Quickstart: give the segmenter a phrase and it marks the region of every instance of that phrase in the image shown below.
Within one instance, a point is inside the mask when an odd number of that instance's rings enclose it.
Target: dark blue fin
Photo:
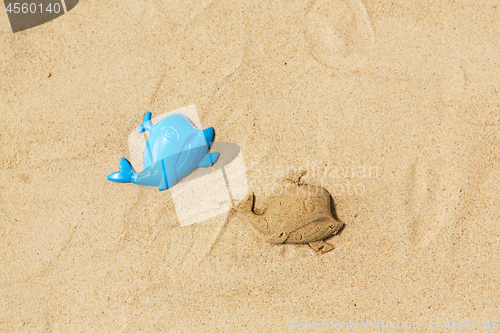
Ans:
[[[204,156],[200,161],[198,164],[198,167],[208,167],[214,164],[217,160],[219,156],[219,153],[217,152],[213,152],[215,153],[209,153]]]
[[[131,181],[131,178],[133,174],[133,170],[129,162],[124,158],[122,158],[120,162],[119,169],[119,171],[109,175],[107,178],[110,181],[122,183],[127,183]]]
[[[158,187],[159,191],[162,191],[173,187],[177,182],[177,176],[175,172],[175,170],[170,169],[166,169],[165,166],[164,159],[157,163],[161,163],[161,169],[163,177],[162,178],[160,183]]]
[[[204,134],[205,141],[208,147],[208,149],[210,149],[212,141],[213,141],[215,133],[213,127],[209,127],[209,128],[203,130],[203,134]]]
[[[161,191],[168,189],[166,185],[165,177],[162,177],[161,181],[158,187],[158,190]]]

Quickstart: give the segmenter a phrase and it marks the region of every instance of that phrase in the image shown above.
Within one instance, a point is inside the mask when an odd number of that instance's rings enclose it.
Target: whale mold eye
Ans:
[[[174,128],[170,127],[168,127],[163,131],[163,135],[166,140],[171,141],[176,141],[179,137],[178,133],[177,132]]]

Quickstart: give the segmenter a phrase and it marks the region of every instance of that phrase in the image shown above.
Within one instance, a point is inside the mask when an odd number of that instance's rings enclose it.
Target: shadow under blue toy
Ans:
[[[144,170],[139,173],[134,173],[130,163],[123,157],[120,162],[119,171],[109,175],[107,179],[114,182],[125,183],[131,182],[136,184],[153,186],[157,186],[160,191],[171,188],[181,179],[187,175],[196,167],[207,167],[213,165],[219,157],[219,153],[207,153],[214,138],[214,131],[212,127],[199,131],[186,116],[176,113],[168,115],[153,126],[151,122],[151,113],[147,112],[144,117],[144,122],[139,128],[139,133],[143,133],[146,129],[150,132],[146,144],[144,155]]]

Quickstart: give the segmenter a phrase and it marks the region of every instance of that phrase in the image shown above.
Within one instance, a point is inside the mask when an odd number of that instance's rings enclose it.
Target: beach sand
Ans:
[[[426,330],[431,322],[445,332],[446,319],[485,321],[499,320],[500,196],[500,106],[500,24],[497,1],[463,2],[343,0],[291,1],[225,1],[103,2],[81,1],[71,12],[40,26],[13,35],[5,11],[0,10],[0,110],[0,332],[286,332],[320,322],[332,331],[343,323],[358,323],[357,332],[372,331],[367,324],[420,325]],[[216,141],[238,144],[244,156],[249,187],[261,205],[280,176],[291,168],[308,168],[307,183],[324,186],[332,195],[337,216],[346,225],[341,233],[327,240],[336,249],[320,256],[305,245],[271,245],[240,215],[222,215],[184,228],[179,225],[170,192],[108,182],[105,176],[117,170],[120,157],[129,157],[127,138],[142,122],[143,113],[178,109],[195,103],[202,125],[216,128]]]

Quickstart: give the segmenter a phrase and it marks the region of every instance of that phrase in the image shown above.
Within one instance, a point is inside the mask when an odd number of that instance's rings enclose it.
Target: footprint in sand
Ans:
[[[365,60],[367,51],[373,46],[374,40],[374,33],[371,22],[364,5],[360,0],[319,0],[311,7],[306,19],[306,35],[310,45],[310,53],[316,60],[326,66],[340,70],[354,70]]]
[[[425,247],[437,240],[442,236],[443,230],[461,219],[463,200],[460,188],[464,183],[459,171],[453,165],[450,160],[445,157],[442,162],[443,166],[439,166],[426,159],[419,161],[418,160],[411,166],[408,198],[407,207],[409,215],[412,219],[409,225],[409,239],[412,245],[416,247]]]
[[[409,225],[409,238],[413,246],[425,246],[435,239],[437,232],[435,215],[437,210],[436,203],[437,190],[436,173],[425,169],[425,164],[417,161],[411,166],[410,173],[410,182],[408,187],[409,191],[407,206],[408,212],[411,217],[411,222]]]
[[[500,88],[499,71],[492,66],[488,68],[464,70],[466,79],[461,95],[456,96],[458,107],[458,113],[461,119],[470,124],[478,126],[500,126]]]

